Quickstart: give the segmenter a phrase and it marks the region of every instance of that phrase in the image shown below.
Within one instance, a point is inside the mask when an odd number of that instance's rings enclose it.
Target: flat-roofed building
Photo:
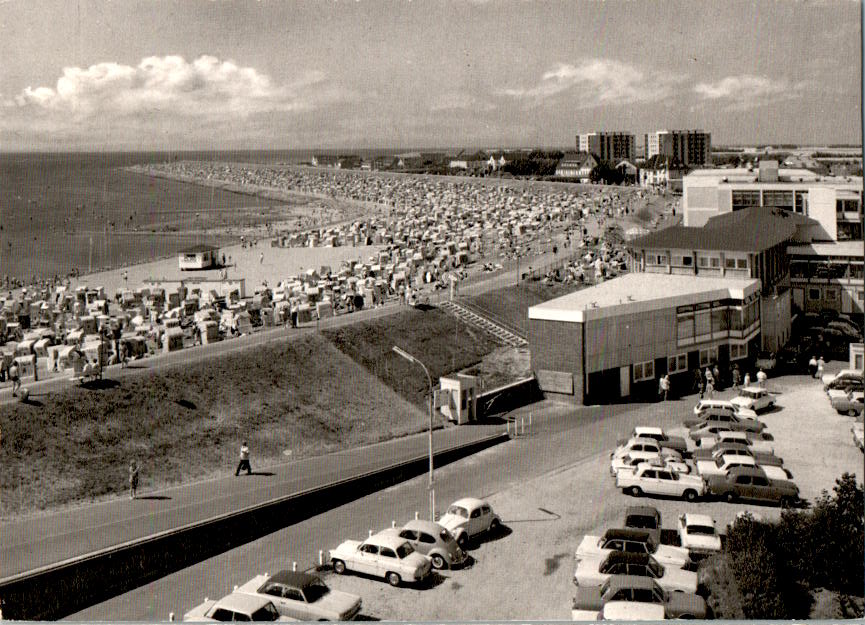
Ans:
[[[645,156],[647,160],[657,155],[671,159],[682,164],[687,167],[698,167],[711,164],[711,133],[700,130],[662,130],[649,133],[644,136]]]
[[[745,359],[758,348],[760,340],[760,281],[756,279],[646,273],[632,273],[531,307],[528,311],[531,367],[543,392],[582,404],[615,402],[628,397],[644,398],[656,396],[659,378],[669,372],[674,390],[689,390],[694,370],[716,364],[725,371],[732,361]]]
[[[577,135],[577,151],[591,154],[599,161],[617,163],[622,160],[635,161],[635,134],[624,132],[594,132]]]
[[[862,315],[865,310],[865,275],[862,268],[865,263],[865,250],[861,241],[845,241],[841,242],[815,243],[788,246],[787,251],[789,256],[791,292],[793,306],[806,313],[830,310],[845,314]]]

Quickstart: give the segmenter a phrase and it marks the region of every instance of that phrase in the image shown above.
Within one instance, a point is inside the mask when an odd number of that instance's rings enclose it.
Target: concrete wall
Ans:
[[[577,323],[529,319],[528,340],[531,347],[531,368],[538,381],[539,389],[545,393],[553,393],[571,397],[580,404],[583,400],[583,324]],[[562,393],[562,378],[570,376],[572,385],[572,393]]]
[[[816,220],[820,223],[822,230],[817,236],[826,239],[837,240],[836,190],[832,188],[826,188],[817,187],[809,189],[808,200],[808,216]]]
[[[769,296],[760,298],[760,312],[762,349],[774,352],[784,346],[791,333],[791,315],[792,293],[791,289],[784,289],[777,297]]]
[[[586,356],[585,370],[589,372],[595,372],[651,360],[658,357],[677,353],[676,318],[676,308],[665,309],[601,319],[588,322],[585,330]]]

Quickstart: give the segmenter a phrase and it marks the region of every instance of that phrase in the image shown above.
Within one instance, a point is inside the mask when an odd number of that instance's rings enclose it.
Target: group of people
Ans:
[[[825,362],[822,356],[819,357],[819,359],[812,355],[809,361],[808,366],[809,375],[814,378],[821,379],[824,373],[825,366]]]
[[[706,366],[705,371],[698,368],[694,370],[694,380],[692,391],[699,394],[701,399],[706,398],[713,398],[715,391],[719,389],[721,382],[721,373],[717,364],[710,367]],[[738,364],[734,363],[730,371],[731,388],[737,389],[741,386],[746,387],[751,384],[751,375],[746,371],[743,378]],[[658,396],[664,402],[670,397],[671,383],[669,374],[666,374],[659,379],[658,388]],[[766,386],[767,375],[761,367],[756,374],[756,383],[762,387]]]

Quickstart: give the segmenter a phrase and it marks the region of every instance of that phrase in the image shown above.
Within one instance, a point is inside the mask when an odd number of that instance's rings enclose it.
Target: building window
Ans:
[[[826,289],[825,292],[825,300],[830,301],[834,302],[836,300],[837,294],[835,290],[836,289]]]
[[[709,310],[705,310],[699,311],[695,314],[695,320],[694,327],[695,337],[698,337],[711,334],[712,329],[711,326],[711,318]]]
[[[687,354],[679,354],[679,355],[668,357],[668,373],[673,373],[685,371],[687,370]]]
[[[681,264],[684,266],[692,266],[693,262],[693,257],[691,256],[683,256],[681,259]]]
[[[711,260],[710,258],[712,268],[719,268],[720,266],[720,259],[717,257],[711,257]]]
[[[792,210],[794,206],[793,191],[775,190],[763,190],[763,206],[776,207],[788,210]]]
[[[678,341],[688,341],[694,339],[694,313],[684,313],[677,316],[677,333]]]
[[[725,258],[725,268],[730,269],[735,269],[736,267],[736,259],[732,258]]]
[[[808,296],[809,300],[816,301],[821,300],[820,289],[812,288],[808,290]]]
[[[857,293],[857,299],[860,301],[865,301],[865,291],[861,290],[859,290],[855,293]]]
[[[747,358],[748,352],[748,343],[735,344],[730,344],[729,351],[730,349],[730,360],[736,360],[740,359]]]
[[[654,378],[654,361],[646,361],[648,362],[637,363],[633,365],[633,377],[634,381],[648,380]]]
[[[700,350],[699,354],[700,356],[700,367],[708,366],[717,362],[718,356],[718,350],[717,346],[715,347]]]
[[[743,190],[737,191],[733,190],[732,193],[732,207],[733,211],[755,206],[760,206],[760,191],[747,191]]]
[[[737,259],[737,268],[740,269],[747,269],[748,267],[748,263],[747,259]]]

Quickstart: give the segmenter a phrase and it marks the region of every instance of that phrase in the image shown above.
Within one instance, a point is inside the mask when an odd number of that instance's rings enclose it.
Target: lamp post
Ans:
[[[427,368],[422,362],[407,352],[396,346],[394,346],[392,350],[401,357],[410,362],[417,364],[423,369],[428,381],[429,391],[428,411],[429,415],[428,440],[429,452],[429,465],[428,482],[430,513],[430,520],[435,522],[435,501],[433,451],[433,438],[432,434],[433,422],[433,393],[431,377]]]

